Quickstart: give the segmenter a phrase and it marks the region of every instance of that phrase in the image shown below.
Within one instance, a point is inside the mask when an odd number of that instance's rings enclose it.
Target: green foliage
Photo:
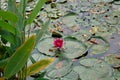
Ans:
[[[1,68],[5,67],[9,59],[8,57],[7,59],[1,60],[0,63],[0,68]]]
[[[28,19],[27,20],[26,24],[31,24],[35,18],[39,11],[42,7],[46,1],[47,0],[39,0],[33,11],[31,13]]]
[[[0,15],[4,21],[5,20],[15,23],[19,20],[18,19],[17,16],[13,13],[8,11],[0,10]]]
[[[7,31],[13,33],[11,34],[15,34],[15,30],[16,31],[14,26],[11,25],[6,22],[2,21],[0,21],[0,28]]]
[[[42,70],[52,62],[55,60],[52,58],[50,59],[44,59],[37,62],[29,66],[28,65],[27,71],[27,75],[32,75],[41,71]]]
[[[47,22],[43,23],[41,31],[40,29],[39,32],[35,35],[37,35],[36,41],[36,45],[38,42],[42,37],[47,30],[49,26],[50,20],[50,18]]]
[[[5,68],[5,73],[4,74],[6,78],[9,78],[19,71],[25,64],[27,61],[28,57],[29,57],[31,52],[34,47],[35,43],[35,36],[30,37],[27,41],[26,39],[26,42],[25,42],[18,48],[17,49],[13,54],[9,60]],[[29,45],[29,50],[28,48]]]
[[[26,31],[25,29],[26,25],[31,24],[36,17],[39,12],[39,11],[42,7],[46,1],[47,0],[39,0],[34,9],[31,13],[27,20],[26,17],[26,9],[28,1],[29,0],[20,0],[19,4],[16,3],[16,0],[9,0],[7,1],[6,2],[7,6],[7,10],[1,10],[0,8],[0,40],[1,38],[0,45],[0,71],[1,69],[0,74],[3,74],[3,78],[4,76],[7,79],[19,78],[17,79],[21,80],[25,80],[26,78],[26,72],[28,76],[29,75],[37,73],[36,69],[39,70],[39,69],[41,70],[43,69],[53,61],[53,59],[38,61],[40,62],[34,62],[34,63],[31,67],[30,65],[29,71],[26,71],[27,65],[27,63],[26,65],[28,59],[31,55],[32,50],[36,47],[35,46],[39,40],[46,31],[48,27],[50,20],[49,20],[42,25],[42,29],[40,30],[39,31],[37,35],[37,33],[33,36],[26,38]],[[42,65],[41,66],[39,66],[38,68],[38,65]],[[1,4],[0,7],[1,9]],[[41,67],[42,66],[42,68],[39,68]],[[16,75],[17,73],[17,77]]]
[[[12,44],[13,45],[17,44],[16,43],[14,35],[12,33],[2,30],[0,30],[1,39],[5,39],[1,41],[4,43],[4,40],[6,40],[6,42],[8,42]],[[8,29],[8,28],[7,27],[7,29]]]
[[[12,24],[14,23],[15,25],[18,21],[18,17],[13,13],[9,11],[0,10],[0,14],[1,18],[0,23],[0,34],[2,39],[6,40],[6,42],[11,42],[9,43],[15,45],[16,44],[15,41],[16,43],[15,39],[15,35],[17,31],[16,27]],[[9,16],[8,17],[8,15],[9,15]],[[3,40],[3,42],[4,42],[4,41]]]

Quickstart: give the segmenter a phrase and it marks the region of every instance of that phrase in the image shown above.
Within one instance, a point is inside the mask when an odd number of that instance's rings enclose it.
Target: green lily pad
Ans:
[[[78,40],[74,38],[74,39],[70,37],[65,37],[64,40],[63,50],[61,54],[68,58],[75,58],[83,55],[83,53],[84,55],[87,49],[87,46],[85,44]],[[47,38],[40,40],[40,41],[37,45],[37,47],[38,51],[39,51],[44,54],[50,56],[54,56],[55,54],[55,50],[56,50],[53,46],[53,44],[54,38]]]
[[[112,2],[114,0],[91,0],[91,2],[96,3],[102,2],[109,3],[107,2]]]
[[[71,72],[63,77],[62,78],[61,80],[79,80],[78,72],[77,74],[75,71],[71,71]]]
[[[113,34],[113,33],[117,32],[117,28],[116,27],[108,26],[110,27],[106,26],[102,26],[104,27],[100,27],[99,30],[100,31],[97,31],[95,35],[98,36],[99,36],[107,38]]]
[[[120,71],[116,69],[114,71],[114,76],[115,80],[120,80]]]
[[[111,2],[115,0],[113,0],[100,0],[103,2],[108,2],[106,3]]]
[[[80,60],[80,66],[73,67],[75,68],[73,70],[77,72],[78,74],[79,72],[80,79],[83,80],[115,80],[111,77],[112,75],[112,68],[106,63],[104,61],[92,58],[87,58],[89,59],[84,59]]]
[[[45,38],[41,40],[40,41],[37,45],[38,52],[39,50],[40,52],[49,56],[54,56],[55,54],[55,49],[53,48],[53,44],[54,38],[53,38],[47,37],[49,38]]]
[[[111,54],[107,56],[106,55],[105,60],[106,62],[114,67],[120,67],[120,55],[116,54]]]
[[[80,10],[83,11],[89,11],[91,9],[92,5],[90,2],[86,1],[82,1],[80,4]]]
[[[114,4],[119,5],[120,5],[120,1],[114,1]]]
[[[96,40],[95,41],[99,42],[95,44],[92,44],[92,46],[90,50],[90,53],[93,54],[99,54],[104,53],[108,50],[110,45],[109,44],[107,40],[102,37],[98,36],[95,36],[91,38]]]
[[[97,3],[101,2],[101,0],[91,0],[92,3]]]
[[[66,37],[64,38],[65,42],[64,49],[64,54],[63,52],[64,56],[66,56],[68,58],[76,58],[81,56],[86,53],[87,49],[87,46],[83,43],[82,42],[82,41],[76,39],[71,37]]]
[[[106,23],[110,24],[111,25],[118,25],[119,24],[120,16],[120,11],[118,10],[111,12],[109,17],[110,18],[106,19]]]
[[[78,73],[77,73],[74,71],[69,71],[71,72],[67,74],[63,77],[55,79],[53,80],[79,80],[79,77]],[[54,79],[49,78],[48,76],[47,79],[52,80]]]
[[[77,38],[79,40],[83,41],[83,42],[87,40],[91,37],[91,34],[88,32],[84,30],[79,30],[81,31],[76,32],[70,35],[73,37]]]
[[[62,60],[58,62],[51,70],[47,71],[46,75],[48,78],[55,79],[60,78],[66,75],[70,72],[72,68],[71,69],[72,64],[73,63],[66,60]]]
[[[68,27],[73,27],[77,25],[75,21],[77,17],[75,16],[77,15],[69,15],[71,16],[66,16],[62,18],[62,20],[63,24],[64,24]]]

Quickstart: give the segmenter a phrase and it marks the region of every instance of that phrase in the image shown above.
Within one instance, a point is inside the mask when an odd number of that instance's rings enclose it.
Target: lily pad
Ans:
[[[65,56],[68,58],[76,58],[81,56],[86,53],[87,49],[87,46],[83,43],[82,42],[82,41],[76,39],[71,37],[66,37],[64,38],[65,42],[64,49],[65,47],[64,51],[63,55],[64,53],[64,57]]]
[[[115,0],[101,0],[102,2],[106,2],[106,3],[114,1]]]
[[[77,25],[75,21],[77,17],[75,16],[77,15],[69,15],[71,16],[66,16],[62,18],[62,20],[63,24],[64,24],[68,27],[73,27]]]
[[[114,4],[119,5],[120,5],[120,1],[118,0],[119,1],[114,1]]]
[[[89,11],[93,5],[89,2],[87,1],[81,1],[80,4],[80,10],[83,11]]]
[[[115,68],[120,67],[120,55],[116,54],[111,54],[107,56],[106,55],[105,60],[106,62],[114,67],[117,67]]]
[[[83,42],[88,40],[91,36],[92,35],[88,32],[84,30],[79,30],[81,31],[76,32],[70,35],[73,37],[77,38],[79,40],[83,41]]]
[[[38,42],[37,47],[38,51],[39,51],[44,54],[50,56],[54,56],[55,54],[55,49],[53,48],[53,44],[54,38],[47,37],[49,38],[45,38],[39,41],[39,44]]]
[[[48,78],[55,79],[60,78],[66,75],[70,72],[72,68],[71,69],[72,64],[73,63],[66,60],[62,60],[60,61],[50,70],[46,73],[46,75]]]
[[[79,72],[80,79],[83,80],[115,80],[111,77],[112,75],[112,68],[106,63],[104,61],[92,58],[87,58],[89,59],[84,59],[80,60],[80,66],[73,67],[75,68],[73,70],[77,72],[78,74]]]
[[[71,72],[63,77],[62,78],[61,80],[79,80],[79,77],[78,73],[74,72],[76,71],[71,71]]]
[[[90,51],[91,54],[99,54],[104,53],[108,50],[110,45],[109,44],[107,40],[102,37],[98,36],[95,36],[90,39],[94,39],[96,42],[97,43],[93,43],[91,48]]]
[[[106,3],[114,1],[112,0],[91,0],[91,2],[96,3],[105,2]]]
[[[95,35],[98,36],[105,37],[106,39],[114,33],[117,32],[117,28],[113,26],[102,26],[104,27],[99,27],[99,29],[96,33]]]
[[[111,25],[118,25],[119,24],[120,16],[120,11],[118,10],[116,11],[111,12],[109,17],[108,18],[107,20],[106,18],[106,23],[110,24]]]
[[[74,58],[82,56],[84,53],[85,55],[85,53],[87,50],[87,46],[79,40],[76,39],[71,37],[65,37],[64,39],[64,43],[63,47],[62,52],[61,54],[68,58]],[[50,56],[54,56],[55,54],[56,48],[53,47],[53,44],[54,38],[49,38],[51,37],[47,38],[40,40],[40,41],[37,45],[37,47],[38,51],[39,51],[44,54]]]
[[[115,80],[120,80],[120,71],[115,69],[114,72],[114,76]]]

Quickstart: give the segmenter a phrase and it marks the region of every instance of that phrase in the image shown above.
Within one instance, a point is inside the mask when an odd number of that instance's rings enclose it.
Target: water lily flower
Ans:
[[[61,49],[63,46],[63,41],[64,43],[63,39],[59,38],[55,38],[53,43],[54,47],[59,48],[57,49]]]

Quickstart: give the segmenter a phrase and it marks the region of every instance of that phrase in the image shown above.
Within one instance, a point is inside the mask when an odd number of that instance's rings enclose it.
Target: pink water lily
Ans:
[[[64,43],[63,39],[59,38],[55,38],[53,43],[54,47],[59,48],[57,49],[61,49],[63,46],[63,41]]]

